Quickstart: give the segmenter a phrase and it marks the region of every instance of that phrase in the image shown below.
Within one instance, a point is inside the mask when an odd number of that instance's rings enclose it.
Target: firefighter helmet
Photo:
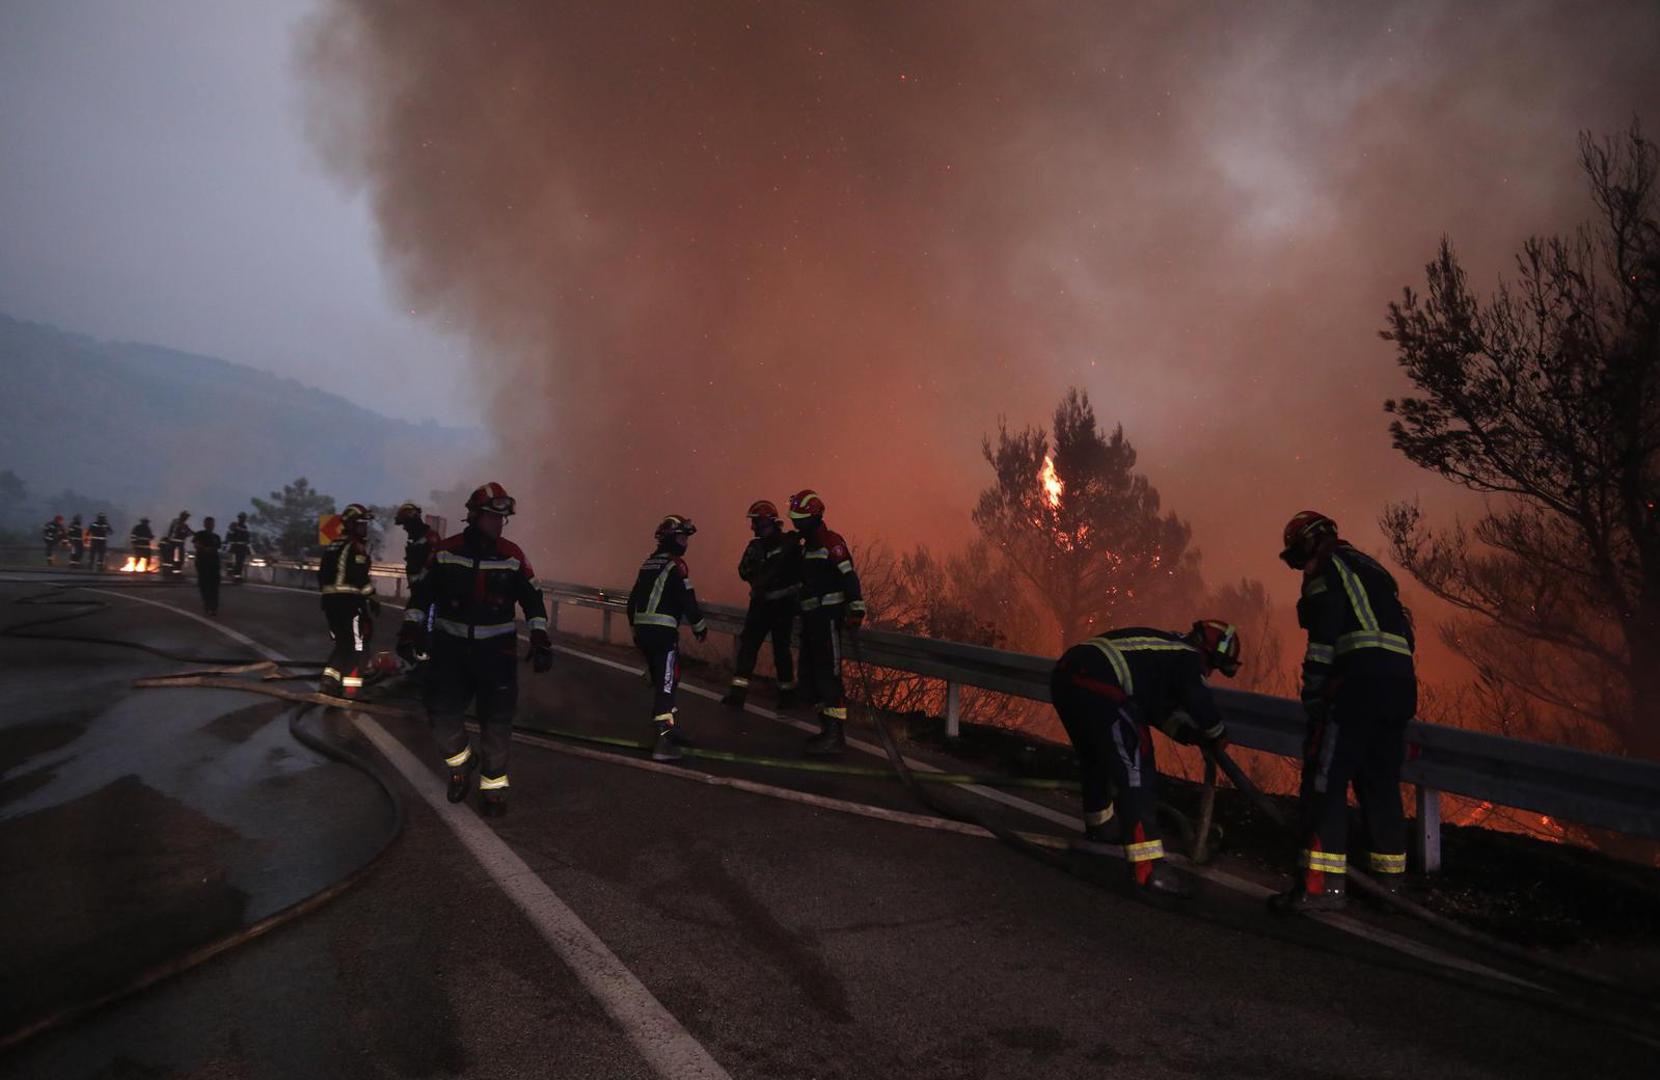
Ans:
[[[470,512],[486,511],[505,517],[515,514],[516,502],[499,483],[492,482],[482,485],[474,490],[467,500],[466,509]]]
[[[1279,557],[1294,569],[1303,569],[1322,542],[1336,538],[1338,534],[1337,523],[1318,511],[1306,510],[1295,515],[1286,525],[1283,534],[1284,547]]]
[[[778,513],[776,505],[771,500],[761,499],[752,503],[746,512],[746,516],[752,520],[760,519],[765,520],[778,520]]]
[[[350,503],[340,512],[341,523],[349,525],[359,521],[368,521],[373,520],[374,516],[371,510],[363,504],[357,503]]]
[[[1223,620],[1207,619],[1194,622],[1188,638],[1200,651],[1212,668],[1231,678],[1235,675],[1241,665],[1241,642],[1237,627]]]
[[[422,507],[412,502],[405,502],[397,507],[394,517],[394,524],[400,525],[418,521],[422,518]]]
[[[237,523],[244,523],[247,518],[247,512],[239,512],[237,516]]]
[[[655,531],[655,539],[660,543],[671,538],[679,536],[688,537],[698,531],[690,518],[682,515],[668,515],[660,522]]]
[[[819,495],[811,489],[804,489],[791,496],[789,503],[789,515],[792,520],[798,521],[816,517],[821,518],[825,512],[825,504]]]

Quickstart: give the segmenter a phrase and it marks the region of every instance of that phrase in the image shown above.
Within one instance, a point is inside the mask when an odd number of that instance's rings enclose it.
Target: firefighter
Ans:
[[[1409,613],[1400,601],[1395,580],[1382,565],[1339,538],[1336,522],[1317,511],[1302,511],[1284,529],[1281,559],[1304,574],[1297,619],[1309,637],[1303,665],[1301,697],[1308,720],[1299,798],[1300,868],[1296,884],[1270,901],[1281,912],[1337,910],[1346,903],[1348,788],[1353,783],[1364,821],[1371,869],[1386,887],[1395,888],[1404,873],[1406,830],[1399,789],[1407,726],[1416,712],[1415,641]]]
[[[70,551],[69,560],[69,566],[76,569],[81,568],[86,539],[85,531],[79,514],[74,514],[67,529],[67,540]]]
[[[796,703],[796,685],[791,651],[791,637],[796,605],[800,589],[800,536],[785,531],[774,504],[768,500],[758,500],[746,511],[754,537],[747,545],[738,565],[739,577],[750,585],[750,600],[740,637],[734,676],[722,702],[732,709],[743,709],[753,672],[763,643],[771,636],[778,687],[777,708],[786,710]]]
[[[683,557],[696,527],[685,515],[666,515],[655,530],[655,550],[643,563],[625,608],[635,642],[647,660],[647,679],[653,689],[652,719],[655,738],[651,758],[661,762],[679,760],[684,734],[677,728],[676,692],[679,681],[679,624],[685,620],[697,641],[705,641],[708,630]]]
[[[806,742],[805,753],[815,756],[839,755],[845,748],[844,724],[846,719],[845,696],[841,672],[841,627],[856,631],[862,626],[866,611],[859,580],[845,539],[824,525],[825,504],[817,493],[806,488],[789,499],[789,519],[802,538],[800,611],[801,615],[801,645],[800,668],[802,688],[818,717],[821,731]]]
[[[230,557],[229,579],[234,583],[241,583],[244,579],[247,564],[251,551],[251,531],[248,526],[246,512],[239,512],[235,521],[226,528],[225,545]]]
[[[214,529],[215,520],[211,515],[203,519],[202,529],[193,533],[192,538],[198,582],[198,587],[206,614],[215,617],[218,611],[221,565],[220,561],[221,537]]]
[[[91,566],[94,571],[102,572],[105,568],[108,539],[113,530],[104,512],[96,514],[94,522],[86,529],[89,541]]]
[[[501,537],[506,520],[516,511],[516,501],[496,482],[476,488],[467,501],[467,527],[460,533],[437,542],[414,586],[399,636],[398,653],[411,665],[430,654],[425,704],[436,742],[449,772],[448,800],[457,804],[467,799],[474,769],[478,769],[483,814],[498,817],[507,811],[509,749],[517,701],[517,647],[515,605],[523,611],[529,633],[529,661],[537,674],[551,670],[553,655],[544,600],[534,581],[534,571],[519,547]],[[469,703],[474,704],[481,733],[476,753],[462,722]]]
[[[156,569],[153,559],[152,545],[154,534],[147,517],[142,517],[129,533],[129,546],[136,565],[143,563],[142,569],[152,571]]]
[[[1177,741],[1192,745],[1223,746],[1226,727],[1204,678],[1215,671],[1232,678],[1240,666],[1241,642],[1235,626],[1219,620],[1201,620],[1185,633],[1133,627],[1111,631],[1069,648],[1060,658],[1051,675],[1051,700],[1079,758],[1085,837],[1090,843],[1122,843],[1136,886],[1157,893],[1186,896],[1190,890],[1163,862],[1163,844],[1156,821],[1157,775],[1151,725]]]
[[[161,540],[161,555],[164,575],[175,577],[183,575],[185,556],[184,545],[191,537],[194,531],[189,524],[190,513],[182,510],[179,515],[170,523]]]
[[[413,502],[404,502],[395,511],[394,524],[404,527],[407,535],[404,551],[407,583],[412,596],[417,581],[426,568],[432,549],[442,538],[436,530],[426,522],[421,507]]]
[[[370,559],[365,542],[372,513],[363,504],[350,503],[340,513],[342,532],[324,551],[319,568],[321,604],[334,645],[322,674],[319,690],[325,694],[355,699],[363,685],[363,672],[373,628],[372,620],[379,608],[370,577]]]
[[[62,515],[57,515],[42,527],[41,536],[44,546],[47,565],[55,565],[55,553],[64,539],[65,533],[65,528]]]

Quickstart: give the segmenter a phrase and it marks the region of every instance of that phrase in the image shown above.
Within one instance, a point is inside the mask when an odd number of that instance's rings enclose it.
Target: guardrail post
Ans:
[[[613,613],[609,607],[602,610],[602,642],[609,644],[611,640],[612,617]]]
[[[1415,787],[1416,817],[1413,840],[1419,863],[1424,873],[1433,873],[1439,871],[1441,864],[1441,792],[1420,784]]]
[[[946,684],[946,736],[953,739],[960,737],[960,684],[948,680]]]

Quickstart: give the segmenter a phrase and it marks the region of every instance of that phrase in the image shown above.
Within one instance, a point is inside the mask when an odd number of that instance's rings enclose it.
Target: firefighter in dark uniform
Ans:
[[[461,533],[438,541],[414,586],[399,636],[398,653],[410,664],[429,656],[425,704],[438,749],[449,771],[448,800],[454,804],[466,800],[476,765],[484,815],[503,815],[507,809],[509,748],[517,701],[517,645],[515,606],[523,611],[529,633],[529,661],[537,673],[547,672],[554,662],[545,604],[523,551],[501,536],[506,519],[515,512],[515,500],[497,483],[488,483],[475,490],[467,501],[467,526]],[[468,703],[474,704],[481,733],[476,753],[463,724]]]
[[[791,650],[791,635],[800,588],[800,536],[784,530],[775,505],[770,500],[758,500],[747,511],[754,537],[746,547],[738,566],[739,577],[750,585],[749,605],[739,639],[734,676],[722,704],[742,710],[763,642],[771,636],[778,689],[777,708],[788,709],[796,703],[796,685]]]
[[[832,756],[845,750],[845,695],[841,671],[841,627],[857,631],[866,616],[860,583],[845,539],[824,525],[825,504],[817,493],[806,488],[792,496],[788,504],[791,523],[802,537],[800,678],[802,692],[817,714],[821,731],[806,742],[805,753],[816,756]]]
[[[101,573],[105,568],[108,539],[113,530],[105,513],[97,513],[94,522],[86,529],[89,540],[91,568]]]
[[[185,557],[184,545],[191,537],[194,531],[188,523],[190,516],[189,511],[181,511],[179,515],[171,522],[161,540],[161,554],[164,574],[172,577],[183,576]]]
[[[153,550],[154,534],[147,517],[142,517],[129,533],[129,547],[136,566],[138,562],[142,562],[144,571],[154,571],[156,567]]]
[[[69,566],[79,569],[82,564],[85,542],[85,532],[80,515],[76,514],[72,518],[67,530],[67,538],[70,551],[69,560]]]
[[[48,565],[55,565],[55,553],[65,536],[65,528],[62,516],[58,515],[42,527],[41,536],[45,546],[45,554]]]
[[[244,579],[247,564],[251,551],[251,531],[248,526],[246,512],[239,512],[235,521],[226,528],[225,545],[230,558],[229,579],[234,583],[241,583]]]
[[[433,547],[443,538],[426,521],[421,507],[413,502],[405,502],[396,509],[393,523],[400,526],[407,532],[404,553],[407,583],[412,595],[419,577],[425,572]]]
[[[679,680],[679,624],[685,620],[698,642],[706,639],[708,630],[683,557],[696,527],[687,516],[669,514],[655,529],[656,548],[641,566],[626,608],[635,643],[646,657],[648,679],[653,689],[654,761],[672,761],[680,759],[682,735],[677,726],[676,692]]]
[[[1364,822],[1370,869],[1386,887],[1395,888],[1404,873],[1406,829],[1399,788],[1407,728],[1417,709],[1413,628],[1392,575],[1379,563],[1339,538],[1336,523],[1321,513],[1304,510],[1285,526],[1281,559],[1304,574],[1297,618],[1309,637],[1303,665],[1301,697],[1308,719],[1299,802],[1299,826],[1302,842],[1296,885],[1270,900],[1277,911],[1339,910],[1346,901],[1348,787],[1354,786]]]
[[[1163,862],[1164,850],[1156,819],[1157,775],[1151,725],[1184,744],[1224,745],[1225,725],[1204,678],[1216,670],[1231,678],[1240,666],[1241,641],[1235,627],[1219,620],[1202,620],[1185,633],[1141,628],[1113,630],[1072,647],[1061,656],[1051,675],[1051,699],[1080,761],[1085,838],[1092,843],[1122,843],[1136,885],[1154,892],[1186,896],[1190,890]]]
[[[220,588],[221,572],[220,552],[222,544],[220,535],[214,530],[215,520],[211,515],[203,520],[203,528],[193,534],[192,538],[199,589],[206,614],[212,616],[217,615]]]
[[[372,514],[364,504],[351,503],[340,514],[342,533],[325,550],[319,568],[319,584],[322,607],[334,645],[322,673],[319,690],[324,694],[354,698],[361,691],[366,657],[373,630],[373,617],[379,609],[370,576],[371,563],[365,542]]]

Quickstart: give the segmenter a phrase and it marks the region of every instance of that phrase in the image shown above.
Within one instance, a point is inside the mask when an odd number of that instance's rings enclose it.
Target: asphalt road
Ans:
[[[1428,964],[1330,926],[1270,919],[1254,898],[1211,885],[1192,916],[1156,909],[1123,894],[1121,866],[1107,859],[1068,875],[988,839],[902,824],[521,744],[514,748],[511,815],[490,823],[443,803],[434,754],[420,720],[307,711],[300,719],[377,762],[404,798],[407,825],[358,883],[321,909],[0,1056],[0,1075],[39,1077],[625,1077],[688,1074],[705,1063],[734,1077],[1524,1077],[1594,1069],[1599,1076],[1654,1076],[1658,1052],[1546,1003],[1450,980]],[[296,707],[251,695],[204,689],[132,690],[132,679],[200,667],[113,645],[0,639],[0,1031],[42,1019],[341,879],[385,847],[394,819],[380,788],[362,772],[311,752],[288,734]],[[140,641],[194,656],[256,659],[256,653],[204,622],[141,600],[196,611],[193,589],[117,586],[86,609],[15,602],[47,592],[42,576],[0,575],[0,627],[83,609],[87,615],[39,631]],[[527,723],[643,739],[650,705],[639,676],[567,652],[547,677],[524,676],[521,711]],[[217,623],[286,656],[321,658],[327,643],[314,596],[250,586],[227,590]],[[681,715],[702,744],[761,754],[796,755],[800,732],[687,692]],[[927,814],[897,783],[696,764],[694,768],[904,812]],[[1060,832],[1038,816],[957,794],[1006,825]],[[568,641],[570,649],[626,666],[627,650]],[[371,743],[384,730],[391,759]]]

